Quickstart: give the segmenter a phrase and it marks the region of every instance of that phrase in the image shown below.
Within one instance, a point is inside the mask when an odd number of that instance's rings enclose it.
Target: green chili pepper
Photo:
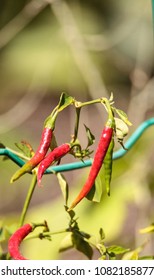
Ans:
[[[111,141],[105,157],[104,159],[104,163],[105,177],[105,182],[107,194],[110,196],[110,185],[112,174],[112,160],[114,145],[114,138],[113,136]]]

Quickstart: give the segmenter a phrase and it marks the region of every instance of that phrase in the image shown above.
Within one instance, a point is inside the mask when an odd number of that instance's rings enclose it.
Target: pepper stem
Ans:
[[[108,119],[106,123],[106,126],[114,128],[115,127],[114,114],[112,108],[110,104],[110,102],[107,98],[103,98],[101,103],[104,105],[108,113]]]
[[[85,102],[81,102],[75,101],[75,106],[76,108],[80,108],[85,106],[94,104],[99,103],[101,103],[102,98],[98,98],[100,99],[97,99]]]

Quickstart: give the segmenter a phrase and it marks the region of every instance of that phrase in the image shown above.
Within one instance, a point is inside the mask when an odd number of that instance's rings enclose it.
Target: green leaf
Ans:
[[[81,252],[85,255],[86,255],[88,259],[92,259],[93,254],[93,250],[92,248],[87,241],[85,241],[83,237],[78,233],[80,232],[76,232],[74,231],[72,235],[72,241],[73,245],[77,250]]]
[[[125,248],[120,246],[114,245],[111,246],[107,248],[107,251],[110,255],[112,253],[116,255],[123,254],[129,251],[130,249]]]
[[[60,97],[60,100],[58,104],[57,108],[59,112],[66,108],[68,106],[72,104],[73,104],[74,100],[74,98],[70,96],[64,92],[63,92]]]
[[[65,209],[65,210],[70,217],[72,221],[75,216],[76,215],[74,211],[72,210],[68,211],[69,207],[65,206],[64,205]]]
[[[95,179],[95,183],[88,194],[87,194],[86,198],[91,201],[96,202],[100,202],[101,200],[104,184],[103,183],[103,178],[104,174],[103,172],[103,168],[101,168],[98,175],[97,176],[96,181]]]
[[[85,232],[81,231],[79,232],[82,237],[88,239],[92,236],[91,235]]]
[[[84,124],[86,131],[88,141],[87,148],[90,146],[95,142],[95,138],[90,129]]]
[[[62,240],[59,248],[59,252],[63,252],[67,250],[72,248],[73,247],[72,238],[72,233],[71,232],[67,234]]]
[[[128,119],[128,117],[126,113],[122,110],[121,110],[114,108],[116,112],[119,116],[127,125],[131,126],[132,124]]]
[[[57,174],[56,172],[56,174],[59,184],[61,188],[62,193],[64,198],[64,202],[66,206],[67,205],[68,199],[68,192],[69,190],[67,182],[65,178],[62,174],[58,172]]]
[[[105,238],[105,234],[103,229],[101,227],[99,231],[100,239],[102,242]]]
[[[27,143],[23,141],[19,142],[21,143],[15,143],[16,146],[26,157],[31,158],[32,150],[31,146]]]

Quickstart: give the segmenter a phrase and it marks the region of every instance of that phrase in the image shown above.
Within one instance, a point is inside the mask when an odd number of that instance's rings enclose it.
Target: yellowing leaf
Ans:
[[[143,229],[140,229],[139,231],[141,234],[150,233],[154,232],[154,224],[151,225]]]

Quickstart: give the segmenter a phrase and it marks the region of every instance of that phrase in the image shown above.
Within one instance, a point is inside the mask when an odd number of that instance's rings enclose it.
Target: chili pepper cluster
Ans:
[[[104,162],[104,167],[105,173],[104,175],[107,194],[110,195],[110,185],[112,173],[112,157],[114,146],[114,139],[116,135],[117,139],[122,145],[124,148],[123,141],[124,137],[128,134],[128,125],[131,125],[126,115],[123,111],[119,110],[112,106],[114,102],[113,101],[113,95],[111,95],[110,99],[102,98],[87,102],[84,103],[78,102],[73,98],[65,93],[62,93],[60,100],[58,104],[54,109],[50,115],[45,120],[40,142],[38,148],[30,160],[29,160],[13,175],[11,179],[11,183],[19,178],[26,173],[37,172],[37,177],[38,185],[41,185],[41,179],[43,175],[49,166],[53,164],[69,153],[76,157],[79,157],[83,160],[85,156],[89,156],[91,153],[87,147],[85,150],[81,148],[79,141],[77,137],[79,122],[79,112],[83,106],[92,104],[97,103],[101,103],[105,108],[107,112],[108,116],[106,123],[102,130],[102,131],[89,173],[88,177],[83,187],[78,195],[72,203],[68,210],[69,211],[73,209],[82,199],[88,195],[94,184],[97,176]],[[69,105],[75,105],[77,115],[74,131],[74,135],[69,143],[65,143],[59,146],[58,147],[55,140],[54,131],[55,125],[58,114]],[[94,138],[90,130],[86,126],[86,129],[90,135],[89,140],[90,145],[94,142]],[[114,116],[116,112],[120,117],[119,119]],[[47,155],[50,148],[51,150]]]
[[[132,125],[124,112],[113,107],[113,96],[112,94],[109,100],[103,97],[98,99],[83,103],[77,101],[73,98],[65,93],[62,93],[59,103],[53,110],[51,114],[47,117],[45,121],[39,145],[35,153],[32,150],[31,146],[26,144],[30,149],[31,158],[12,176],[11,183],[15,181],[26,173],[36,173],[38,185],[40,186],[42,177],[49,166],[59,162],[61,158],[70,153],[70,154],[83,160],[86,156],[90,156],[91,152],[89,148],[94,142],[95,138],[90,129],[85,126],[88,139],[88,143],[86,148],[82,150],[78,137],[79,121],[81,108],[91,104],[99,103],[105,107],[108,115],[107,120],[102,130],[89,172],[87,179],[77,196],[71,204],[70,207],[66,206],[66,209],[71,217],[72,210],[81,200],[87,196],[93,187],[96,179],[101,168],[104,167],[104,174],[106,190],[107,194],[110,195],[110,185],[112,174],[112,159],[115,137],[124,149],[123,140],[128,133],[128,125]],[[75,122],[74,133],[70,141],[70,142],[62,144],[58,146],[55,138],[54,131],[58,114],[70,105],[75,105],[76,118]],[[33,224],[26,224],[20,227],[11,237],[8,245],[10,256],[15,259],[22,260],[27,260],[20,253],[19,249],[22,241],[35,227]],[[115,113],[118,114],[119,118],[115,117]]]

